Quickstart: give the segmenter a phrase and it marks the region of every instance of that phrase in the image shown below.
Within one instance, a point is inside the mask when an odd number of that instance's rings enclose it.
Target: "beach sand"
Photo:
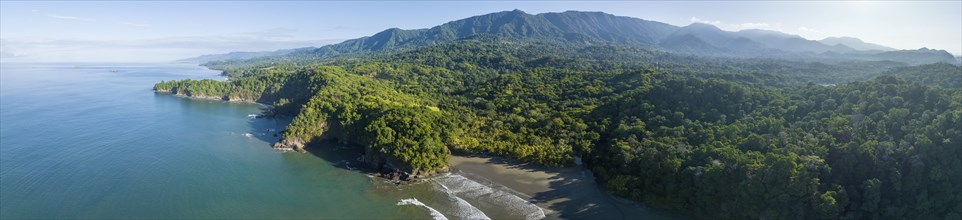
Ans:
[[[595,183],[594,178],[589,171],[581,166],[562,168],[550,168],[498,157],[471,155],[453,155],[448,164],[455,170],[467,178],[480,182],[485,182],[504,186],[513,190],[521,197],[533,202],[544,210],[548,219],[678,219],[679,217],[657,210],[645,207],[639,203],[618,198],[606,193]]]

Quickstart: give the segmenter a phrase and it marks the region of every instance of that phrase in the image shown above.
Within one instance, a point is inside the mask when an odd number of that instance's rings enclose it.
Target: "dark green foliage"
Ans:
[[[241,101],[256,102],[274,105],[276,113],[293,115],[299,110],[299,106],[307,102],[313,93],[323,86],[315,74],[311,74],[304,72],[289,72],[285,70],[269,70],[255,76],[235,78],[228,82],[223,82],[209,79],[201,80],[186,80],[161,82],[154,85],[154,90],[192,97],[218,99],[234,101]]]
[[[343,69],[336,67],[314,67],[306,71],[319,74],[324,86],[302,108],[284,134],[285,139],[295,138],[311,141],[323,135],[328,135],[366,146],[367,153],[379,159],[376,155],[386,155],[386,158],[400,161],[397,165],[416,170],[429,171],[446,166],[447,158],[449,153],[445,145],[451,138],[450,126],[444,114],[429,101],[395,91],[383,81],[346,73]]]
[[[962,148],[957,141],[962,140],[962,102],[962,92],[913,84],[891,77],[830,87],[814,86],[783,90],[756,89],[723,82],[668,77],[631,92],[595,110],[597,127],[605,132],[594,156],[594,169],[612,192],[660,207],[690,211],[707,218],[941,218],[959,214],[962,192],[958,186],[962,181]]]
[[[889,75],[894,76],[918,83],[929,85],[936,85],[947,88],[962,88],[962,67],[946,63],[936,63],[932,64],[922,65],[917,66],[894,68],[890,71],[886,71],[883,75]]]
[[[620,45],[592,45],[539,40],[515,40],[501,36],[475,35],[465,39],[429,46],[362,55],[233,66],[224,70],[233,81],[191,80],[158,83],[154,89],[185,95],[254,100],[272,104],[296,116],[284,133],[284,139],[299,139],[309,142],[329,137],[364,146],[368,156],[412,170],[431,171],[445,166],[449,150],[503,155],[550,166],[566,166],[577,156],[583,157],[607,191],[658,207],[683,211],[700,218],[741,219],[752,218],[937,219],[962,217],[962,102],[962,91],[948,79],[959,67],[940,64],[890,69],[904,64],[884,61],[802,62],[761,59],[709,58],[679,55]],[[511,32],[538,33],[538,29]]]

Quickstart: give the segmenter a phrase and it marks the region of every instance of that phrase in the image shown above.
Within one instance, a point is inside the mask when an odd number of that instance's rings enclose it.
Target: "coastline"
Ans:
[[[547,219],[631,219],[635,218],[652,219],[679,219],[665,212],[646,207],[639,203],[616,197],[605,192],[595,182],[593,175],[585,167],[579,166],[560,168],[550,168],[500,157],[473,155],[463,155],[453,154],[448,162],[454,173],[458,172],[465,177],[479,182],[500,185],[513,190],[518,196],[531,202],[543,209]]]
[[[588,169],[580,165],[571,167],[559,168],[546,167],[505,157],[452,153],[448,163],[448,172],[460,174],[465,178],[484,184],[502,186],[506,191],[532,203],[542,209],[545,219],[677,219],[682,218],[663,211],[649,208],[638,202],[620,198],[607,193],[596,183],[594,177]],[[349,170],[355,170],[379,178],[391,181],[397,185],[404,185],[423,181],[437,175],[418,176],[408,180],[407,174],[394,171],[378,170],[367,166],[351,167],[349,162],[340,159],[339,166]],[[255,104],[265,107],[271,107],[269,105],[246,99],[230,99],[214,96],[192,96],[174,93],[170,90],[155,90],[156,93],[166,93],[182,98],[244,104]],[[303,153],[311,153],[319,157],[330,160],[316,149],[308,148]]]
[[[205,95],[197,96],[186,95],[174,92],[177,89],[163,89],[159,90],[154,87],[154,93],[161,93],[170,94],[179,97],[197,100],[215,100],[224,101],[230,103],[253,104],[259,105],[263,107],[269,108],[273,105],[258,102],[254,100],[244,99],[232,99],[225,96],[220,97],[216,96],[209,96]],[[183,63],[186,64],[193,64],[201,67],[208,70],[215,71],[220,71],[222,72],[216,75],[224,77],[223,82],[230,82],[231,80],[223,70],[219,69],[215,69],[205,66],[200,63]]]
[[[155,90],[155,93],[164,94],[169,94],[177,97],[190,99],[195,100],[218,101],[222,101],[230,103],[247,104],[254,104],[259,105],[263,107],[270,107],[270,105],[246,99],[225,99],[225,97],[209,96],[191,96],[182,94],[178,94],[174,93],[169,90]]]

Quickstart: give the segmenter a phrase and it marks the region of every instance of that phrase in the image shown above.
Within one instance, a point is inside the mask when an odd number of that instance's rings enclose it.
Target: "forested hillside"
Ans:
[[[617,194],[644,201],[656,206],[691,211],[704,218],[933,218],[958,217],[962,162],[961,157],[962,92],[915,84],[891,77],[827,87],[815,85],[776,91],[746,87],[722,81],[671,78],[627,92],[611,102],[595,109],[593,125],[603,134],[592,157],[595,172],[606,181],[606,187]]]
[[[883,75],[890,75],[927,85],[935,85],[947,88],[962,88],[962,66],[959,66],[946,63],[936,63],[932,64],[915,66],[894,68],[883,73]]]
[[[923,48],[915,50],[876,50],[857,39],[838,42],[829,40],[828,44],[776,31],[752,29],[733,32],[722,30],[710,24],[696,23],[682,27],[637,18],[618,16],[601,12],[570,11],[555,13],[529,14],[519,10],[512,10],[476,16],[449,22],[430,28],[407,30],[392,28],[367,36],[317,48],[304,48],[292,50],[288,53],[271,55],[245,60],[220,59],[204,65],[217,69],[225,69],[230,66],[248,67],[265,64],[288,63],[301,63],[305,60],[323,59],[342,56],[363,56],[379,52],[405,50],[436,45],[479,36],[492,36],[518,41],[544,41],[581,46],[620,45],[693,56],[724,58],[776,58],[784,60],[811,62],[887,61],[914,65],[940,62],[959,63],[956,59],[946,51]],[[232,57],[223,55],[214,55],[214,57]]]
[[[273,105],[279,113],[295,117],[276,147],[298,149],[328,138],[365,147],[365,161],[376,166],[390,166],[413,174],[443,170],[450,152],[485,152],[550,166],[569,166],[577,156],[584,159],[607,191],[660,208],[675,210],[708,219],[778,218],[877,219],[962,219],[962,152],[962,89],[958,87],[959,67],[949,64],[910,66],[898,62],[853,60],[826,62],[696,56],[666,52],[625,44],[598,45],[482,34],[430,45],[349,55],[289,57],[268,62],[223,62],[209,64],[224,69],[232,81],[190,80],[157,83],[155,90],[190,96],[256,101]],[[522,29],[510,33],[542,33],[543,29]],[[599,32],[591,37],[617,36]]]

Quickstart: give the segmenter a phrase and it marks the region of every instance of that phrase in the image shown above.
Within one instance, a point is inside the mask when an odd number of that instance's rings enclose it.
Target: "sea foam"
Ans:
[[[468,203],[465,199],[477,202],[479,206],[503,209],[511,213],[516,213],[523,214],[526,219],[542,219],[546,217],[544,211],[536,205],[514,194],[507,192],[506,189],[497,189],[472,180],[457,174],[448,174],[435,179],[443,191],[454,197],[461,213],[464,213],[460,217],[470,219],[491,219],[476,207]]]
[[[490,220],[491,218],[486,215],[482,211],[465,200],[459,197],[452,191],[441,183],[436,184],[441,187],[443,192],[446,193],[448,201],[456,206],[457,213],[454,214],[461,219],[473,219]]]
[[[412,198],[408,199],[404,199],[400,200],[397,204],[398,206],[407,205],[413,205],[422,207],[430,211],[430,213],[434,220],[447,220],[447,219],[443,214],[431,207],[426,205],[419,201],[415,198]]]

